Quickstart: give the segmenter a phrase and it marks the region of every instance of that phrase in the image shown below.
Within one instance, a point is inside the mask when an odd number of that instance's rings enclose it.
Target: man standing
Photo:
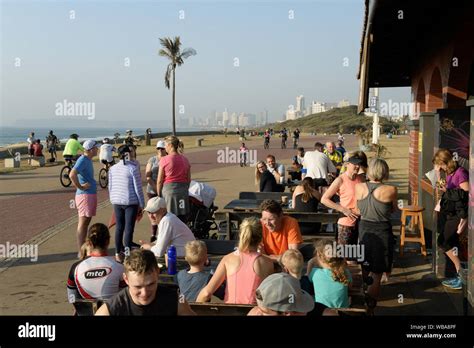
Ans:
[[[78,212],[79,218],[77,232],[77,238],[78,254],[80,257],[80,250],[82,245],[84,244],[87,232],[92,217],[96,215],[97,203],[97,196],[96,181],[94,178],[94,172],[92,160],[97,154],[99,145],[95,140],[88,140],[83,144],[84,154],[77,161],[69,175],[73,184],[77,189],[75,197],[75,202]]]
[[[35,137],[35,133],[33,132],[32,131],[27,139],[28,145],[28,153],[29,155],[28,164],[31,164],[31,157],[34,156],[34,151],[33,146],[36,141]]]
[[[55,162],[56,160],[57,155],[56,152],[57,146],[59,145],[59,141],[56,135],[54,135],[52,130],[50,130],[46,140],[46,144],[51,157],[50,162]]]
[[[303,171],[302,179],[307,176],[313,178],[316,187],[323,186],[327,186],[327,180],[328,174],[336,175],[337,169],[327,155],[323,153],[323,146],[321,143],[317,142],[314,147],[315,147],[315,151],[307,151],[304,156],[303,163],[304,161],[304,167],[306,170],[306,176]]]
[[[336,149],[334,142],[327,142],[326,145],[326,149],[324,152],[329,158],[337,169],[337,173],[338,175],[342,167],[343,159],[343,155],[338,151]]]

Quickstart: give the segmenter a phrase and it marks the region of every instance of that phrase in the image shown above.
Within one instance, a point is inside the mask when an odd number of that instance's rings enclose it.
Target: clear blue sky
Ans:
[[[184,2],[158,1],[92,1],[70,2],[35,1],[1,1],[2,114],[3,124],[8,125],[19,119],[50,119],[53,125],[55,120],[55,104],[66,99],[73,102],[94,102],[96,106],[95,120],[83,120],[91,125],[107,122],[122,122],[131,126],[136,122],[151,122],[150,126],[155,128],[170,120],[171,108],[171,92],[164,87],[163,79],[167,61],[158,55],[160,37],[180,35],[184,47],[193,47],[198,54],[190,58],[177,71],[177,104],[185,106],[185,115],[208,117],[214,110],[221,111],[259,113],[267,108],[271,120],[279,119],[291,103],[295,104],[296,95],[304,94],[307,106],[312,100],[335,102],[346,98],[356,105],[358,93],[357,75],[364,6],[363,0],[328,0],[324,1],[191,1]],[[406,88],[382,93],[380,97],[409,102],[410,94]],[[179,10],[185,10],[185,20],[179,20]],[[130,68],[123,67],[126,56],[130,58]],[[21,67],[14,67],[16,57],[21,58]],[[236,56],[240,62],[240,67],[233,67]],[[74,10],[76,19],[70,20],[70,10]],[[290,10],[294,11],[294,19],[288,19]],[[349,63],[348,68],[342,65],[346,57]]]

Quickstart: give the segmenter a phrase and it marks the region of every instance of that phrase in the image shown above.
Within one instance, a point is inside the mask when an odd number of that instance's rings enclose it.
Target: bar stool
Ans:
[[[416,242],[421,244],[421,252],[423,256],[427,256],[426,248],[423,219],[422,212],[424,211],[424,207],[418,206],[418,192],[413,192],[412,197],[412,205],[407,206],[400,209],[402,213],[401,214],[400,244],[400,256],[403,256],[403,250],[405,242]],[[411,217],[410,226],[414,232],[414,230],[416,225],[418,225],[420,234],[419,236],[415,235],[406,236],[406,221],[407,217]]]

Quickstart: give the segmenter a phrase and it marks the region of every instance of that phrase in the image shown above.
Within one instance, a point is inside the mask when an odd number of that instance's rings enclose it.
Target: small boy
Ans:
[[[242,143],[240,149],[239,148],[240,156],[240,165],[241,167],[246,166],[248,149],[245,144],[246,143]]]
[[[195,302],[199,293],[207,284],[211,276],[209,272],[203,270],[208,260],[206,244],[202,241],[198,240],[190,241],[185,244],[185,259],[190,266],[190,270],[180,270],[177,275],[177,280],[181,294],[185,296],[185,299],[189,302]]]
[[[304,261],[303,256],[299,250],[293,249],[289,249],[284,252],[281,258],[280,262],[282,266],[284,272],[288,273],[292,276],[299,280],[301,279],[303,271],[304,265]]]

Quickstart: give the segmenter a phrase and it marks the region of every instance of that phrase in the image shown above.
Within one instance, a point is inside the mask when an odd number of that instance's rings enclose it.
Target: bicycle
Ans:
[[[115,164],[115,161],[109,163],[104,160],[106,162],[101,162],[105,164],[105,168],[101,168],[99,172],[99,183],[100,187],[104,189],[107,188],[108,184],[108,172],[111,166]]]
[[[70,186],[72,182],[69,175],[73,167],[75,162],[78,159],[71,156],[65,155],[64,158],[66,165],[62,167],[61,171],[60,172],[60,182],[62,186],[66,188]]]
[[[264,140],[264,149],[269,149],[270,138],[269,137],[265,137]]]

